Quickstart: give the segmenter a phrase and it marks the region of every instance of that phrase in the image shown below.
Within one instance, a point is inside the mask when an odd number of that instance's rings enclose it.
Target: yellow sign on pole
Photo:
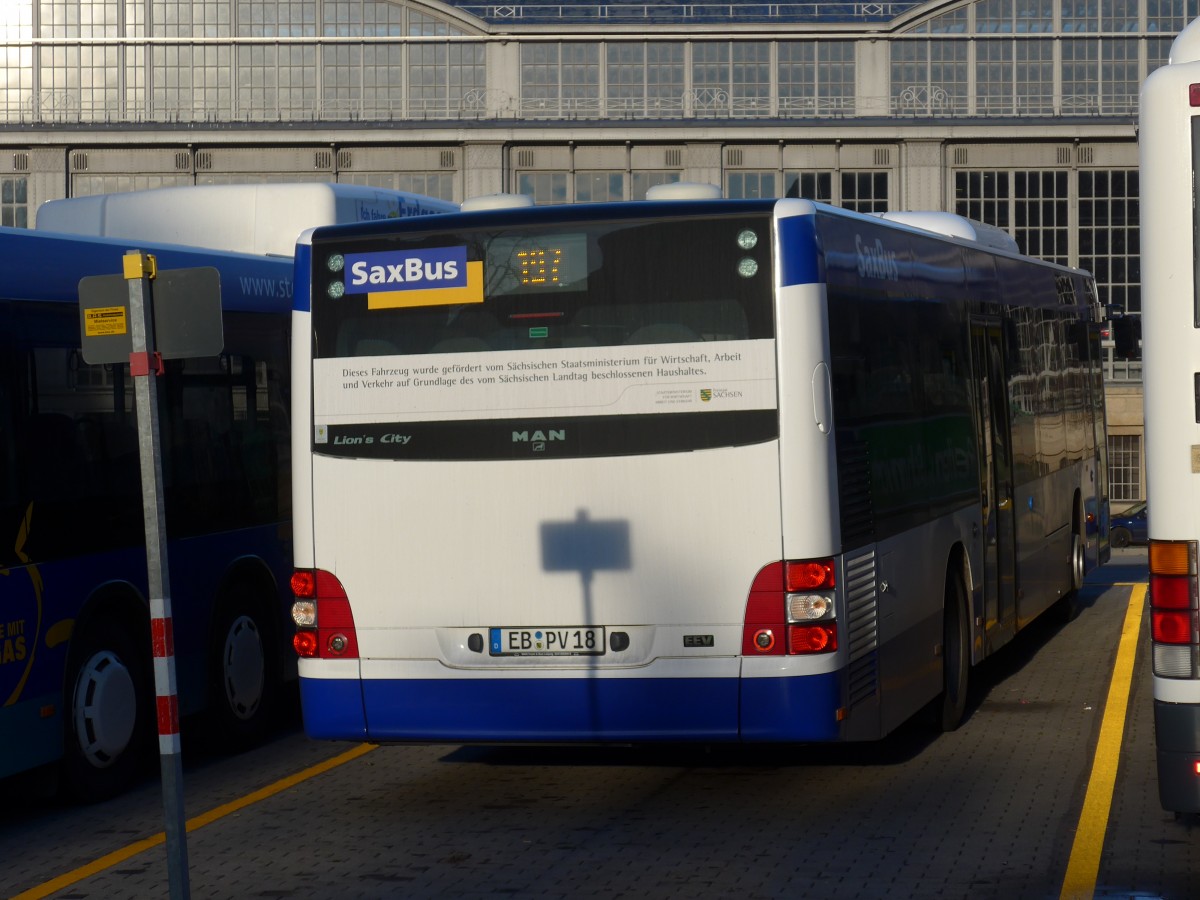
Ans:
[[[128,333],[127,317],[126,308],[122,306],[100,307],[84,310],[84,336],[91,337],[113,335],[124,335]]]

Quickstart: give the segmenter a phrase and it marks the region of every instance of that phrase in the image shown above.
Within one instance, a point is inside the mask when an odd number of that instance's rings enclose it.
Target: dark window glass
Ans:
[[[79,312],[73,304],[0,302],[0,455],[0,543],[2,563],[45,561],[144,543],[138,435],[132,382],[127,366],[87,365],[79,352]],[[230,314],[226,326],[227,353],[220,358],[170,361],[158,385],[168,531],[171,538],[275,521],[290,515],[286,323],[246,314]]]

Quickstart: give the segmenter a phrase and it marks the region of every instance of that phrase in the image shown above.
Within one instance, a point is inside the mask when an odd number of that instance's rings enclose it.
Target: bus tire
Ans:
[[[237,750],[252,746],[265,738],[275,714],[278,662],[271,630],[256,592],[250,584],[239,582],[230,588],[220,603],[214,618],[210,644],[209,737],[217,748]]]
[[[971,645],[966,591],[961,577],[958,573],[952,571],[947,574],[944,602],[942,660],[943,690],[932,706],[934,728],[941,732],[950,732],[957,729],[965,717],[969,685]]]
[[[94,802],[115,796],[130,786],[142,771],[146,761],[152,721],[148,675],[148,654],[140,651],[135,635],[118,620],[110,621],[94,618],[78,627],[69,653],[64,706],[66,712],[63,775],[64,792],[80,802]]]
[[[1072,538],[1071,557],[1071,593],[1077,592],[1083,588],[1086,575],[1085,541],[1083,536],[1077,529]]]
[[[1067,625],[1079,615],[1079,591],[1083,587],[1085,576],[1085,559],[1084,538],[1077,530],[1073,535],[1069,562],[1070,570],[1070,583],[1067,592],[1058,600],[1053,608],[1055,621],[1061,625]]]

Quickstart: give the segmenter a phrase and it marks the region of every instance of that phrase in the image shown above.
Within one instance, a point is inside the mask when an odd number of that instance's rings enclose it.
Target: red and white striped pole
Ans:
[[[135,389],[141,472],[159,745],[164,801],[170,896],[173,900],[187,900],[190,895],[183,795],[180,733],[169,578],[156,377],[163,373],[162,357],[156,350],[151,285],[157,273],[154,256],[130,250],[123,258],[124,276],[128,284],[130,331],[133,346],[129,361]]]

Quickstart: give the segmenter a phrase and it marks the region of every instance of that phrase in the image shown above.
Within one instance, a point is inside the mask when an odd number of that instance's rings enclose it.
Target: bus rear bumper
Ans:
[[[746,741],[815,742],[835,741],[841,737],[838,709],[841,705],[840,680],[836,672],[784,678],[742,678],[741,683],[741,738]]]
[[[1158,779],[1160,802],[1165,810],[1180,813],[1200,813],[1200,705],[1171,703],[1155,700],[1154,705]]]
[[[406,742],[486,743],[529,742],[632,743],[686,741],[829,741],[840,737],[836,718],[838,682],[834,674],[784,678],[645,678],[348,679],[300,678],[300,687],[306,734],[318,739]]]

